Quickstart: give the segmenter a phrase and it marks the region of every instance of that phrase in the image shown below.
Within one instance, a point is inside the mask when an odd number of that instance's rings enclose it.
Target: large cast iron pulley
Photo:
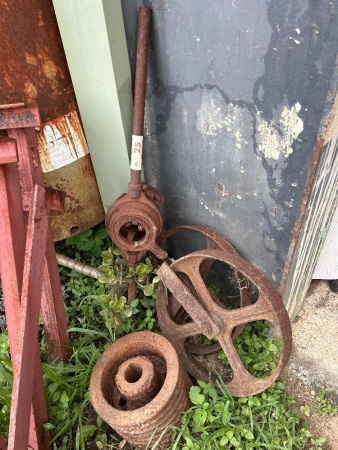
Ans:
[[[230,242],[223,236],[208,227],[196,225],[185,225],[171,228],[163,232],[159,237],[158,242],[161,247],[165,248],[168,240],[173,237],[183,233],[196,234],[204,238],[204,249],[216,250],[237,254],[237,252]],[[235,269],[234,276],[239,288],[240,306],[246,306],[251,304],[251,295],[249,283],[243,275]],[[204,345],[200,343],[192,342],[185,342],[186,349],[191,353],[196,354],[211,354],[216,352],[221,348],[218,342],[211,345]],[[181,304],[177,301],[172,293],[169,293],[169,300],[168,305],[170,317],[177,323],[181,323],[184,319],[185,311]],[[205,260],[200,269],[200,272],[204,280],[206,279],[213,262],[212,260]],[[184,277],[183,274],[177,274],[193,293],[193,286],[188,277]],[[232,336],[234,340],[243,329],[244,326],[238,326],[233,331]],[[212,290],[208,290],[215,302],[224,307],[222,302],[213,294]]]
[[[257,394],[271,385],[276,379],[288,361],[291,351],[292,342],[290,321],[282,300],[278,292],[256,268],[234,253],[217,250],[202,250],[188,255],[176,261],[170,266],[164,262],[158,272],[162,282],[159,289],[157,304],[157,314],[161,329],[164,334],[174,346],[180,356],[187,371],[196,378],[208,381],[210,377],[209,371],[200,363],[186,345],[187,339],[203,333],[208,339],[217,339],[226,355],[233,372],[233,378],[226,384],[230,393],[236,396],[244,396]],[[282,342],[282,352],[277,365],[273,373],[265,378],[258,378],[250,374],[244,366],[235,348],[233,341],[233,330],[238,327],[257,320],[268,320]],[[243,274],[257,289],[259,293],[258,300],[253,304],[233,310],[228,310],[218,304],[211,295],[202,277],[200,270],[206,261],[219,261],[231,266],[234,270]],[[169,310],[170,294],[174,296],[193,321],[186,323],[176,323],[170,315]],[[180,277],[183,273],[183,278],[188,278],[193,288],[193,294]]]

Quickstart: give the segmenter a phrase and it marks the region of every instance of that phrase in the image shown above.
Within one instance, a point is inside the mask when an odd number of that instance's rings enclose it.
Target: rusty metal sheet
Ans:
[[[292,346],[292,335],[290,321],[284,305],[278,292],[256,268],[234,253],[217,250],[201,250],[190,254],[177,260],[170,266],[164,263],[157,272],[162,279],[157,300],[157,314],[161,329],[164,334],[175,347],[187,371],[198,379],[209,380],[210,374],[207,368],[203,366],[187,348],[185,344],[188,337],[200,334],[210,337],[215,337],[223,348],[233,371],[233,378],[225,384],[232,395],[241,396],[253,395],[262,391],[270,386],[276,379],[288,361]],[[257,320],[268,320],[277,332],[282,342],[282,353],[273,373],[265,378],[258,378],[251,375],[244,366],[233,344],[233,331],[236,327]],[[208,289],[200,273],[200,268],[205,261],[210,260],[223,262],[238,270],[257,287],[259,294],[257,302],[253,304],[233,310],[226,309],[215,302]],[[190,315],[192,322],[180,324],[174,322],[169,313],[169,299],[168,292],[172,292],[175,298]],[[183,274],[188,277],[194,287],[195,297],[190,293],[188,296],[186,286],[176,274]],[[191,314],[191,305],[195,301],[196,309]],[[202,306],[204,314],[198,314]]]
[[[65,211],[62,215],[56,214],[51,214],[51,221],[54,241],[58,241],[79,233],[91,227],[104,220],[104,212],[100,195],[98,190],[93,167],[89,154],[88,154],[72,163],[53,171],[48,172],[43,175],[45,184],[53,188],[66,192],[71,195],[65,201]]]
[[[146,449],[149,439],[154,444],[163,432],[163,427],[170,424],[177,425],[180,421],[181,413],[189,407],[190,403],[188,394],[191,383],[180,362],[174,347],[163,336],[150,332],[138,332],[124,336],[112,344],[102,355],[93,370],[90,383],[90,398],[95,409],[100,416],[129,443],[138,448]],[[156,448],[166,449],[171,438],[170,428],[162,438],[160,444]]]
[[[28,2],[20,2],[20,7],[16,0],[0,1],[0,15],[2,19],[0,25],[0,35],[2,44],[0,50],[1,65],[0,70],[0,103],[16,103],[20,101],[28,105],[39,105],[42,123],[67,113],[75,108],[76,104],[72,84],[51,0],[32,0]]]
[[[0,50],[0,102],[12,107],[22,106],[21,102],[34,108],[39,105],[41,120],[37,121],[38,116],[32,114],[33,109],[27,110],[21,119],[11,123],[6,122],[6,129],[15,126],[23,126],[23,119],[27,120],[25,126],[42,126],[38,132],[39,140],[39,150],[44,173],[59,169],[59,181],[53,176],[54,183],[71,185],[65,180],[66,165],[75,162],[83,156],[87,155],[88,151],[78,114],[75,96],[51,0],[33,0],[29,2],[21,2],[19,9],[16,0],[0,1],[0,36],[2,44]],[[58,222],[54,234],[58,240],[89,228],[103,220],[103,209],[99,194],[94,172],[92,168],[86,172],[83,178],[83,162],[79,162],[76,177],[72,169],[73,181],[83,179],[82,189],[75,186],[68,191],[77,191],[77,211],[80,227],[72,229],[72,233],[67,233],[69,229],[68,215],[61,233],[62,220]],[[91,195],[86,195],[85,190],[92,190]],[[0,111],[0,118],[5,114]],[[48,176],[46,182],[48,187]]]

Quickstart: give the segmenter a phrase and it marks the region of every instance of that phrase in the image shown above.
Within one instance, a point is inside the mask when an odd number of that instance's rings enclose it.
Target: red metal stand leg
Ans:
[[[58,211],[62,210],[62,201],[65,193],[45,192],[34,127],[41,125],[37,107],[0,106],[1,129],[8,129],[8,138],[0,139],[0,264],[5,309],[14,375],[9,436],[9,441],[7,447],[1,437],[0,445],[9,450],[50,450],[50,433],[41,426],[48,421],[38,340],[38,321],[41,309],[45,329],[48,352],[51,359],[60,359],[65,360],[70,352],[66,318],[53,240],[48,218],[50,208]],[[27,211],[29,211],[26,235]]]
[[[70,354],[70,342],[67,333],[67,322],[60,281],[55,251],[50,225],[49,226],[46,250],[46,257],[44,269],[44,279],[41,309],[46,339],[48,353],[50,360],[60,359],[65,361]],[[19,168],[21,188],[23,192],[31,192],[35,183],[43,185],[43,179],[41,167],[39,163],[39,158],[36,135],[34,128],[22,128],[9,130],[9,135],[17,140],[18,146],[19,158],[18,162]]]
[[[4,439],[0,436],[0,450],[7,450],[7,445]]]
[[[36,361],[38,342],[38,331],[42,285],[43,281],[43,272],[48,225],[48,215],[45,204],[45,189],[37,184],[34,189],[32,205],[29,215],[27,234],[21,303],[21,318],[17,361],[18,367],[14,374],[8,448],[15,450],[26,450],[28,446],[28,439],[30,420],[30,413],[35,373],[31,366],[32,361]]]
[[[19,331],[21,316],[21,308],[20,301],[22,286],[22,278],[24,262],[25,244],[25,230],[18,171],[16,164],[12,163],[0,166],[0,265],[5,309],[14,375],[18,371]],[[48,449],[50,440],[49,432],[42,429],[42,424],[48,421],[43,386],[41,363],[38,357],[38,350],[36,345],[35,361],[36,371],[36,382],[33,392],[33,407],[30,412],[29,447],[35,450]],[[6,162],[4,158],[5,150],[11,148],[12,153],[16,156],[15,140],[8,140],[0,142],[1,165]]]
[[[69,339],[67,332],[67,324],[58,268],[55,249],[53,242],[51,228],[49,224],[46,248],[46,253],[44,273],[44,280],[41,304],[41,311],[46,339],[48,355],[51,360],[59,360],[66,361],[71,354],[71,349]]]

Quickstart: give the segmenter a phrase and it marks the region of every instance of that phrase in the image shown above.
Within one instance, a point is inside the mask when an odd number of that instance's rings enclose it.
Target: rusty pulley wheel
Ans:
[[[124,336],[112,344],[101,356],[94,368],[90,383],[90,396],[92,404],[99,415],[120,435],[129,443],[138,448],[144,449],[150,440],[153,445],[163,433],[160,443],[156,448],[167,448],[171,438],[171,429],[163,432],[166,425],[179,425],[182,412],[189,408],[190,403],[189,398],[190,379],[179,360],[176,351],[170,342],[162,336],[151,332],[138,332]]]
[[[230,242],[223,236],[208,227],[196,225],[185,225],[171,228],[160,234],[158,242],[161,247],[165,249],[167,240],[175,235],[186,232],[191,233],[196,233],[204,238],[205,249],[220,250],[224,252],[228,252],[238,254]],[[243,307],[251,304],[251,295],[249,283],[240,271],[234,269],[234,276],[239,288],[240,306]],[[168,310],[170,317],[177,324],[181,323],[184,319],[185,312],[181,305],[170,292],[168,295]],[[185,346],[188,352],[194,354],[211,354],[216,352],[221,348],[218,342],[211,345],[204,345],[186,341]],[[212,260],[205,260],[201,267],[202,278],[205,280],[213,262]],[[194,288],[189,279],[181,274],[178,275],[189,289],[194,293]],[[236,327],[233,331],[232,338],[234,339],[240,334],[243,329],[244,325]],[[215,302],[222,306],[222,302],[209,290],[210,294]]]
[[[180,356],[187,371],[196,378],[208,381],[210,375],[208,371],[188,350],[186,346],[186,341],[189,337],[201,334],[205,335],[208,339],[216,338],[225,352],[233,373],[233,378],[226,384],[231,395],[240,396],[254,395],[264,390],[274,382],[289,359],[292,345],[291,328],[289,317],[279,294],[259,270],[237,255],[233,253],[216,250],[203,250],[188,255],[176,261],[170,266],[165,262],[157,272],[162,279],[157,300],[157,314],[161,329],[165,335],[174,346]],[[237,327],[256,320],[268,320],[280,337],[282,344],[282,352],[275,371],[265,378],[258,378],[250,374],[244,366],[234,346],[232,336],[233,330]],[[257,289],[259,294],[257,302],[251,305],[232,310],[226,310],[216,303],[212,297],[200,273],[200,268],[206,260],[222,262],[241,272]],[[172,293],[192,319],[191,323],[177,324],[171,319],[168,310],[168,296]],[[195,296],[177,275],[184,274],[194,287]]]

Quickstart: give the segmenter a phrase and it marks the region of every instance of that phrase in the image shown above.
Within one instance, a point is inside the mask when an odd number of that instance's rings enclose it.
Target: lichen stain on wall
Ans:
[[[303,121],[298,115],[301,109],[301,105],[297,102],[296,104],[289,109],[289,108],[285,106],[280,117],[280,126],[278,126],[273,123],[269,122],[257,114],[257,132],[258,152],[266,158],[277,160],[282,156],[286,158],[293,152],[292,145],[296,141],[303,130]]]
[[[231,103],[225,104],[224,100],[220,93],[215,89],[208,91],[203,91],[201,99],[201,104],[197,112],[197,129],[203,134],[210,136],[216,136],[224,131],[229,135],[234,137],[237,149],[241,149],[247,142],[242,136],[242,130],[244,122],[243,117],[243,109],[238,106]]]

